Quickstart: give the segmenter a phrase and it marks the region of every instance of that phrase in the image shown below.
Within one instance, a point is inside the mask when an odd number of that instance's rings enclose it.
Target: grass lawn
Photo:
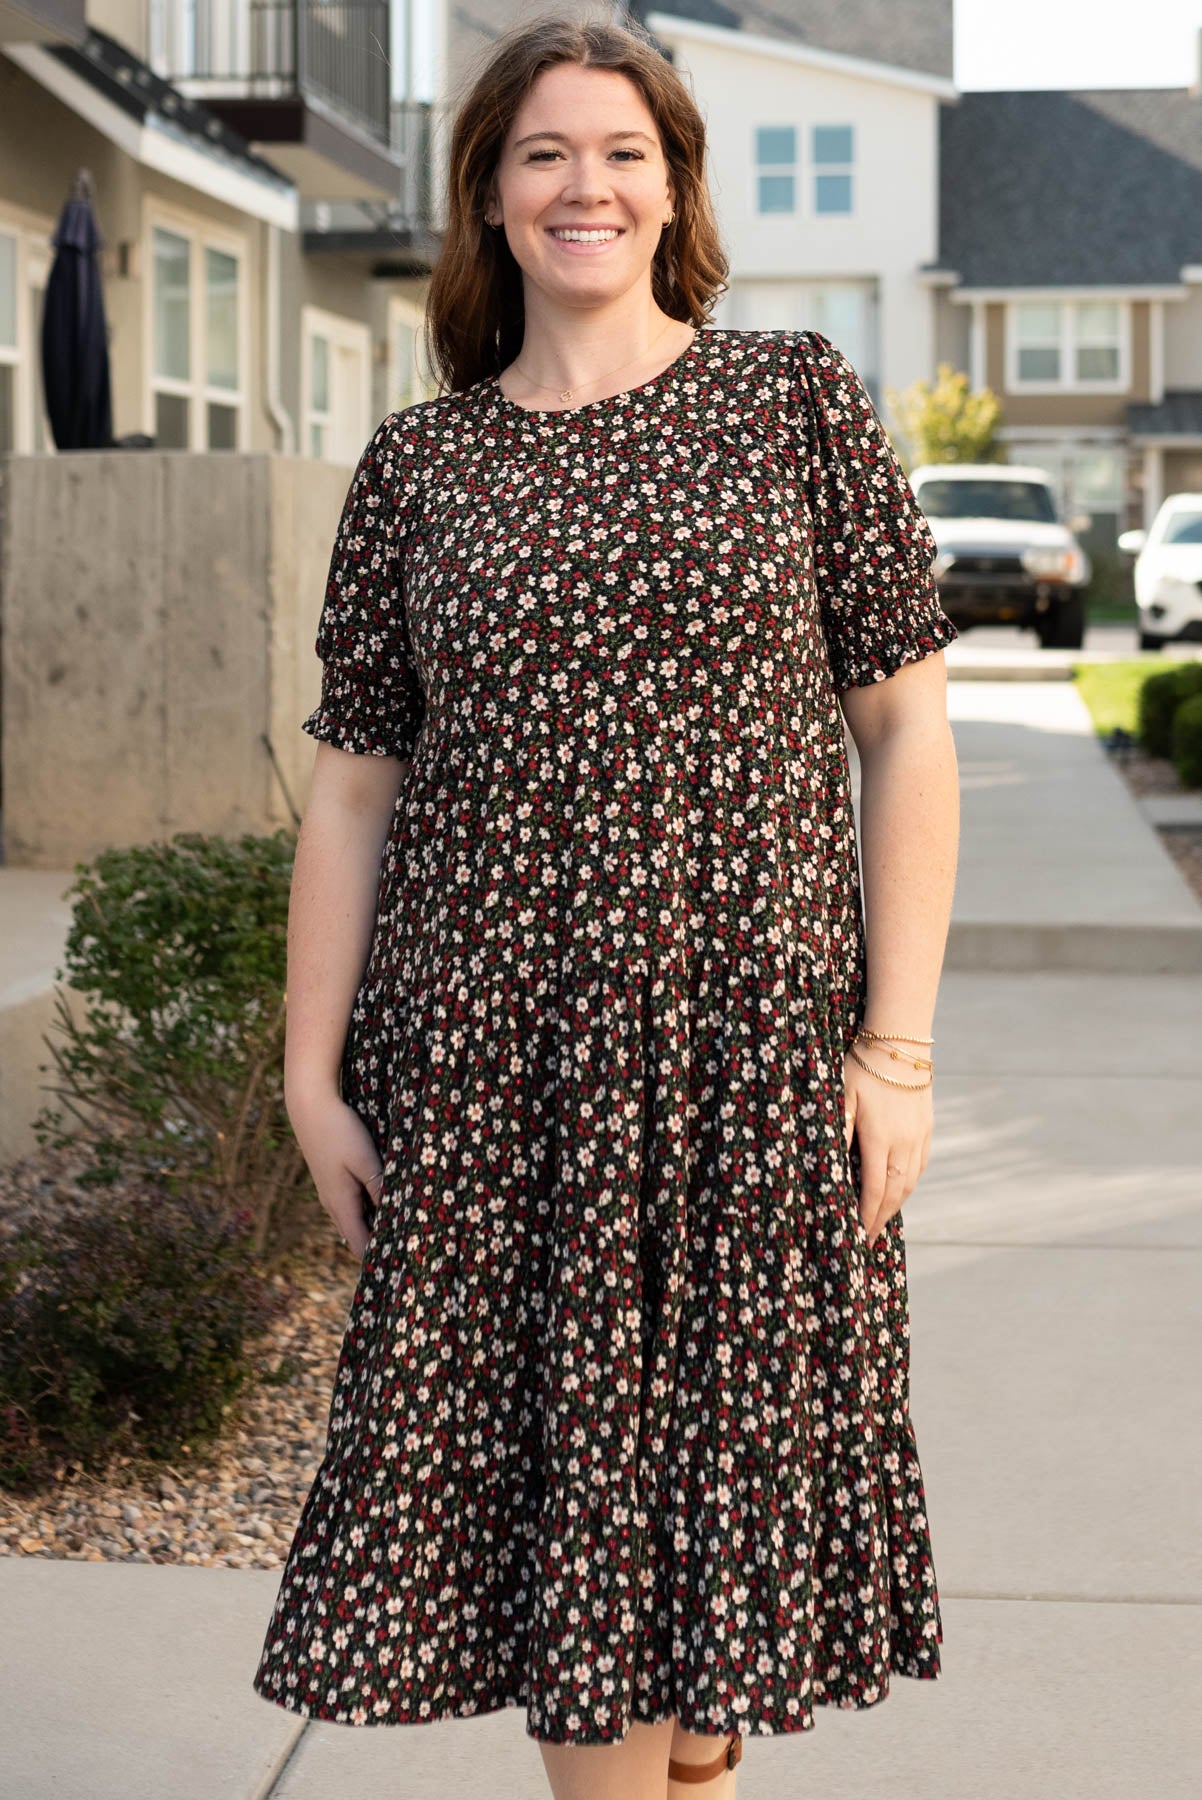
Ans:
[[[1102,624],[1122,624],[1138,627],[1138,611],[1133,600],[1129,601],[1114,599],[1088,597],[1087,602],[1087,622]]]
[[[1122,661],[1072,665],[1078,689],[1099,734],[1109,733],[1115,726],[1121,726],[1133,734],[1136,730],[1138,695],[1146,676],[1171,666],[1163,656],[1153,652],[1139,658]]]

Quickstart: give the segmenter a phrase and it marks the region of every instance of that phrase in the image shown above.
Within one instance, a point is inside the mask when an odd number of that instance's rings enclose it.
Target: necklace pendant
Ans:
[[[570,401],[574,394],[575,390],[570,389],[560,391],[560,398],[565,401]]]

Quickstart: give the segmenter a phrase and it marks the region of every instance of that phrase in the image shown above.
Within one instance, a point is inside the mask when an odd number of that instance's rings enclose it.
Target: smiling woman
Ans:
[[[447,391],[384,418],[362,454],[340,520],[318,635],[322,699],[304,725],[320,742],[289,918],[290,1115],[324,1205],[363,1262],[336,1376],[326,1452],[299,1522],[254,1681],[259,1694],[302,1714],[354,1725],[412,1724],[521,1705],[557,1800],[732,1800],[745,1737],[810,1731],[819,1706],[874,1707],[897,1676],[938,1676],[942,1623],[909,1399],[908,1300],[900,1208],[925,1168],[932,1125],[931,1019],[953,889],[956,781],[940,652],[956,635],[931,578],[936,545],[861,380],[818,331],[733,331],[708,322],[725,274],[704,175],[704,125],[680,78],[638,30],[552,19],[501,38],[460,110],[452,137],[447,238],[432,284],[428,328]],[[845,723],[860,750],[866,928]],[[375,758],[408,776],[352,781],[343,765]]]
[[[432,279],[427,317],[430,360],[453,393],[493,374],[514,402],[544,405],[547,396],[601,400],[673,361],[707,319],[728,275],[706,178],[705,127],[687,90],[643,32],[549,19],[502,39],[455,119],[450,150],[450,203],[443,247]]]

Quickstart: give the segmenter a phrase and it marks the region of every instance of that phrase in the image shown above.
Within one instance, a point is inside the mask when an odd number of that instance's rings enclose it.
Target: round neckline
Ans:
[[[695,329],[691,340],[677,356],[655,375],[643,382],[614,394],[575,406],[567,406],[556,409],[527,407],[507,396],[500,386],[500,373],[493,374],[488,380],[498,400],[514,414],[538,421],[572,418],[596,408],[603,407],[645,392],[669,380],[692,356],[703,334],[712,328],[702,326]]]

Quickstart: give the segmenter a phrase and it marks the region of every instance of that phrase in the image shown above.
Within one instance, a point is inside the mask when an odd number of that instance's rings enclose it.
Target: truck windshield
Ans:
[[[926,516],[934,518],[979,518],[1025,522],[1056,522],[1054,498],[1048,488],[1033,482],[965,478],[961,479],[934,479],[921,483],[917,492],[918,501]]]

